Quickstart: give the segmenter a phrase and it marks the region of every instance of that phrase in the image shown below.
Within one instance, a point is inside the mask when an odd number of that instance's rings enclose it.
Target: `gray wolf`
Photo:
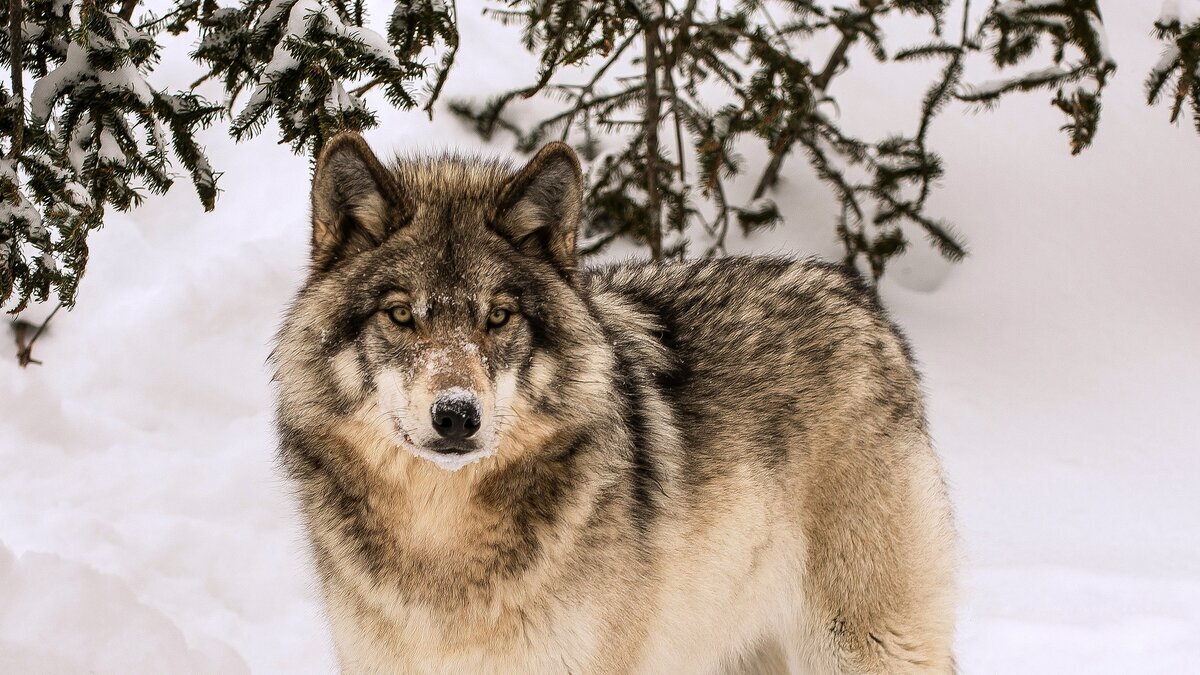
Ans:
[[[627,263],[584,269],[575,250],[583,187],[579,162],[569,146],[550,143],[523,167],[467,157],[419,157],[383,164],[359,136],[342,134],[323,150],[312,183],[312,268],[283,321],[274,355],[281,459],[298,493],[342,669],[350,673],[700,673],[767,672],[882,673],[952,671],[954,532],[945,485],[928,435],[919,384],[908,348],[869,287],[845,268],[821,262],[752,257],[661,264]]]

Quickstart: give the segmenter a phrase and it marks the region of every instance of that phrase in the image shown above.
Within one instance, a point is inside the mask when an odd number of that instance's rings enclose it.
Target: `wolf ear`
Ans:
[[[312,185],[312,261],[315,268],[324,270],[333,262],[379,245],[395,226],[408,219],[407,210],[395,178],[381,163],[361,136],[352,132],[345,132],[336,136],[326,144],[317,162]]]
[[[518,172],[503,185],[499,195],[497,215],[493,222],[494,229],[521,250],[531,255],[546,257],[569,280],[573,280],[576,272],[576,237],[583,201],[583,182],[579,159],[569,145],[559,142],[553,142],[545,146]]]

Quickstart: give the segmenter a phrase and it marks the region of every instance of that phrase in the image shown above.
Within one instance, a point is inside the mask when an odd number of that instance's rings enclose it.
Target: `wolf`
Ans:
[[[584,190],[579,159],[567,144],[550,143],[524,165],[447,154],[381,162],[360,136],[348,133],[331,139],[314,167],[310,269],[282,324],[274,353],[280,455],[305,522],[341,669],[348,673],[947,673],[953,666],[955,536],[947,489],[928,434],[919,382],[910,350],[867,283],[841,265],[776,257],[742,257],[667,263],[629,262],[584,268],[575,251]]]

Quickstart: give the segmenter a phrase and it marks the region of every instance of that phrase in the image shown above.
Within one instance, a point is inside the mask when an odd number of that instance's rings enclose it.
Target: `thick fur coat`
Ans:
[[[313,179],[313,268],[285,318],[275,353],[281,458],[299,494],[342,668],[349,673],[883,673],[952,671],[954,535],[946,488],[927,432],[919,383],[907,346],[867,285],[844,268],[821,262],[752,257],[652,265],[639,262],[580,270],[574,247],[583,191],[578,159],[564,144],[550,144],[525,167],[451,157],[410,159],[384,166],[358,136],[342,135],[327,145]]]

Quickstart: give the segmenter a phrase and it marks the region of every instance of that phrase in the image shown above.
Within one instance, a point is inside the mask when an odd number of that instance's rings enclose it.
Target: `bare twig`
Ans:
[[[681,186],[687,183],[686,174],[685,147],[683,141],[681,118],[678,109],[679,97],[674,78],[674,71],[678,63],[678,57],[689,38],[689,31],[698,0],[691,0],[680,15],[674,38],[671,42],[671,48],[664,53],[664,83],[671,96],[671,109],[678,159],[678,172]]]
[[[761,198],[767,190],[776,184],[785,158],[789,154],[796,139],[792,133],[786,133],[771,150],[771,158],[758,183],[753,194],[754,199]],[[841,39],[835,47],[821,72],[813,80],[813,88],[819,91],[824,91],[845,61],[845,57],[848,50],[859,37],[858,31],[843,31]],[[862,0],[862,10],[869,17],[883,4],[883,0]]]
[[[34,326],[30,323],[20,319],[12,323],[18,350],[17,355],[19,364],[22,368],[26,367],[31,363],[40,365],[42,362],[32,358],[32,347],[62,306],[60,302],[51,312],[36,330],[32,336],[26,342],[25,337],[29,329]]]
[[[350,91],[352,95],[360,97],[376,86],[384,82],[384,77],[377,77]]]
[[[658,128],[660,120],[660,104],[658,92],[658,55],[660,47],[657,22],[651,22],[645,29],[645,117],[646,175],[647,202],[651,220],[648,234],[652,260],[658,263],[662,258],[662,213],[661,200],[658,188],[659,155]]]
[[[433,107],[439,97],[448,78],[449,72],[454,63],[459,46],[459,36],[455,28],[452,40],[448,40],[447,51],[437,71],[437,76],[431,88],[430,97],[424,108],[431,121],[433,117]],[[457,2],[451,2],[450,9],[452,16],[452,24],[456,27],[458,21]]]
[[[559,116],[566,120],[563,127],[561,140],[565,142],[578,114],[594,107],[599,99],[592,98],[596,87],[609,68],[617,62],[622,55],[637,37],[637,32],[633,32],[616,47],[588,82],[572,94],[576,104],[565,115]]]
[[[118,13],[118,16],[128,22],[130,22],[134,11],[140,0],[123,0],[122,6]]]

